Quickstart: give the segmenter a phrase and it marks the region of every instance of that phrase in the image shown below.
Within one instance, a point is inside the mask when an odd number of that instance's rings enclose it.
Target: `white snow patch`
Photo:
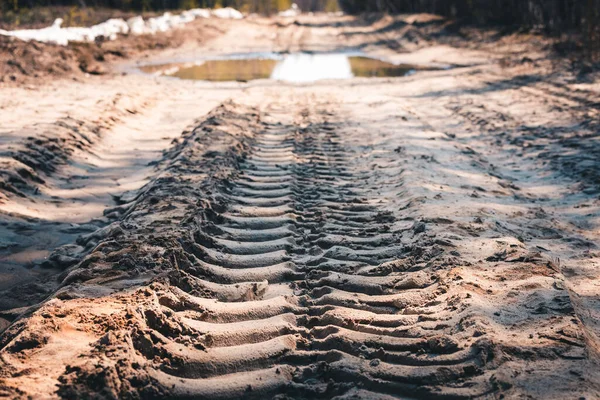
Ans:
[[[279,16],[284,17],[293,17],[298,16],[301,12],[301,11],[296,3],[293,3],[290,9],[283,11],[279,12]]]
[[[227,19],[241,19],[243,18],[243,14],[237,10],[233,8],[229,7],[225,7],[227,8],[222,8],[213,10],[212,14],[218,18]]]
[[[11,31],[0,30],[0,35],[10,36],[27,41],[31,40],[62,45],[66,45],[70,42],[92,42],[101,37],[110,40],[116,39],[119,34],[130,34],[134,35],[153,34],[170,30],[184,25],[198,18],[208,18],[213,17],[225,19],[243,19],[243,13],[229,7],[215,10],[203,9],[194,9],[185,11],[178,15],[174,15],[167,11],[161,16],[144,20],[140,15],[126,20],[120,19],[110,19],[100,24],[89,27],[72,27],[62,28],[63,19],[59,18],[55,20],[52,26],[46,28],[36,29],[15,30]]]

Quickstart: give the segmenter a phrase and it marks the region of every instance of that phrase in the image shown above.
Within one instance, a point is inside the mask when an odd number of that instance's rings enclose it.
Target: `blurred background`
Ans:
[[[600,40],[600,0],[295,0],[95,0],[0,0],[0,29],[14,29],[18,27],[39,27],[48,25],[56,18],[62,18],[65,26],[89,25],[101,22],[112,17],[127,17],[142,13],[149,16],[169,10],[173,11],[194,8],[208,8],[233,7],[245,13],[257,13],[269,15],[288,9],[295,3],[305,12],[330,12],[343,11],[350,14],[375,13],[432,13],[452,18],[465,23],[484,25],[499,25],[514,29],[537,29],[551,35],[559,35],[574,32],[581,34],[587,48],[591,50],[598,49]]]

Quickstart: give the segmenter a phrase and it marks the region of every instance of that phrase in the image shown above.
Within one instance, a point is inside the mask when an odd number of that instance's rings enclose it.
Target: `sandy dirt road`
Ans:
[[[188,82],[153,77],[115,75],[54,81],[39,87],[3,87],[0,97],[3,156],[2,217],[2,317],[0,393],[10,398],[327,398],[599,398],[598,194],[598,84],[551,70],[540,47],[499,43],[457,47],[434,38],[440,26],[425,17],[358,19],[347,17],[305,16],[295,19],[254,19],[224,23],[221,34],[208,41],[146,54],[144,62],[235,52],[360,50],[399,61],[461,65],[450,70],[418,72],[410,77],[316,82],[305,86],[269,81],[220,83]]]

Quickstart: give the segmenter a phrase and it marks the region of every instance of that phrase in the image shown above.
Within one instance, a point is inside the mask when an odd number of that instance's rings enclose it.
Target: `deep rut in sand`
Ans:
[[[155,313],[146,316],[150,340],[134,340],[134,347],[151,361],[159,355],[169,361],[151,375],[173,396],[197,398],[232,398],[243,394],[248,397],[264,398],[278,394],[301,398],[330,398],[361,386],[362,396],[374,397],[376,393],[433,398],[437,392],[429,386],[451,385],[439,397],[471,395],[486,388],[474,389],[462,381],[480,375],[485,356],[477,346],[462,348],[451,338],[443,334],[444,326],[436,323],[436,313],[447,307],[443,300],[444,284],[432,273],[416,270],[398,272],[402,267],[395,260],[406,258],[410,250],[399,244],[402,231],[393,230],[394,215],[377,210],[362,183],[368,171],[353,170],[347,161],[352,154],[343,145],[335,124],[327,121],[327,115],[321,115],[318,121],[304,109],[297,124],[265,123],[252,142],[248,156],[239,165],[233,179],[225,179],[219,184],[211,205],[205,209],[191,242],[184,244],[186,263],[193,265],[170,282],[175,285],[158,294],[159,302],[182,326],[173,335],[163,329],[171,318],[157,324]],[[201,344],[182,341],[181,330],[201,336]],[[402,177],[397,175],[395,185],[401,184]]]
[[[185,349],[188,356],[181,367],[160,378],[166,386],[173,385],[176,393],[209,398],[234,397],[240,389],[234,386],[227,392],[215,391],[224,374],[239,371],[237,376],[226,376],[227,381],[244,385],[259,397],[281,393],[311,398],[341,394],[359,382],[373,391],[416,395],[415,385],[431,382],[441,383],[477,373],[475,351],[458,349],[452,341],[441,338],[430,341],[409,330],[416,327],[415,318],[396,314],[414,303],[422,304],[423,298],[434,299],[441,291],[433,276],[421,273],[389,274],[391,268],[379,267],[400,257],[405,249],[396,246],[398,232],[391,232],[392,215],[377,211],[361,188],[361,175],[347,168],[349,154],[340,143],[334,123],[307,123],[302,127],[273,125],[258,134],[249,156],[241,165],[238,178],[220,185],[220,213],[210,212],[194,236],[196,241],[189,250],[202,272],[188,279],[207,289],[223,303],[217,304],[181,293],[187,301],[202,309],[202,313],[174,306],[186,325],[207,335],[207,352]],[[182,348],[173,347],[170,356],[180,353]],[[187,377],[183,382],[172,377]],[[210,378],[200,382],[192,378]],[[294,385],[287,386],[293,376]],[[421,395],[432,394],[426,389]]]
[[[196,399],[267,398],[468,398],[511,390],[510,375],[515,365],[532,371],[532,377],[562,368],[583,369],[583,344],[566,294],[551,295],[551,307],[533,312],[541,333],[548,326],[565,334],[525,348],[495,339],[494,332],[503,330],[487,316],[486,291],[459,275],[458,265],[468,265],[450,243],[425,226],[449,220],[414,218],[419,202],[405,187],[403,169],[408,158],[393,138],[391,150],[382,144],[369,150],[351,145],[361,134],[345,116],[331,111],[336,105],[305,100],[283,110],[277,102],[266,106],[267,112],[229,103],[215,109],[193,132],[187,132],[161,162],[162,173],[128,203],[114,209],[121,221],[78,241],[88,255],[64,273],[61,287],[53,297],[27,317],[19,319],[1,336],[2,358],[6,378],[2,389],[18,398],[21,376],[36,378],[29,365],[40,365],[41,373],[60,382],[57,394],[64,398],[192,398]],[[522,292],[540,290],[559,281],[543,259],[530,257],[525,260],[542,272],[531,286],[528,275],[513,278]],[[529,307],[533,294],[524,300],[511,300],[513,305]],[[51,386],[39,388],[40,393],[53,392]]]

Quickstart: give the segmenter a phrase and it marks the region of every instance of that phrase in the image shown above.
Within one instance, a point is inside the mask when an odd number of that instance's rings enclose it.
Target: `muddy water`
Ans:
[[[262,79],[270,79],[296,83],[311,82],[328,79],[349,79],[355,77],[395,77],[404,76],[418,70],[432,68],[406,64],[397,65],[373,58],[357,55],[352,55],[340,53],[326,54],[318,54],[298,53],[282,56],[273,54],[255,58],[235,59],[207,60],[190,63],[175,63],[147,66],[140,68],[143,72],[158,75],[169,76],[182,79],[212,81],[246,81]]]

